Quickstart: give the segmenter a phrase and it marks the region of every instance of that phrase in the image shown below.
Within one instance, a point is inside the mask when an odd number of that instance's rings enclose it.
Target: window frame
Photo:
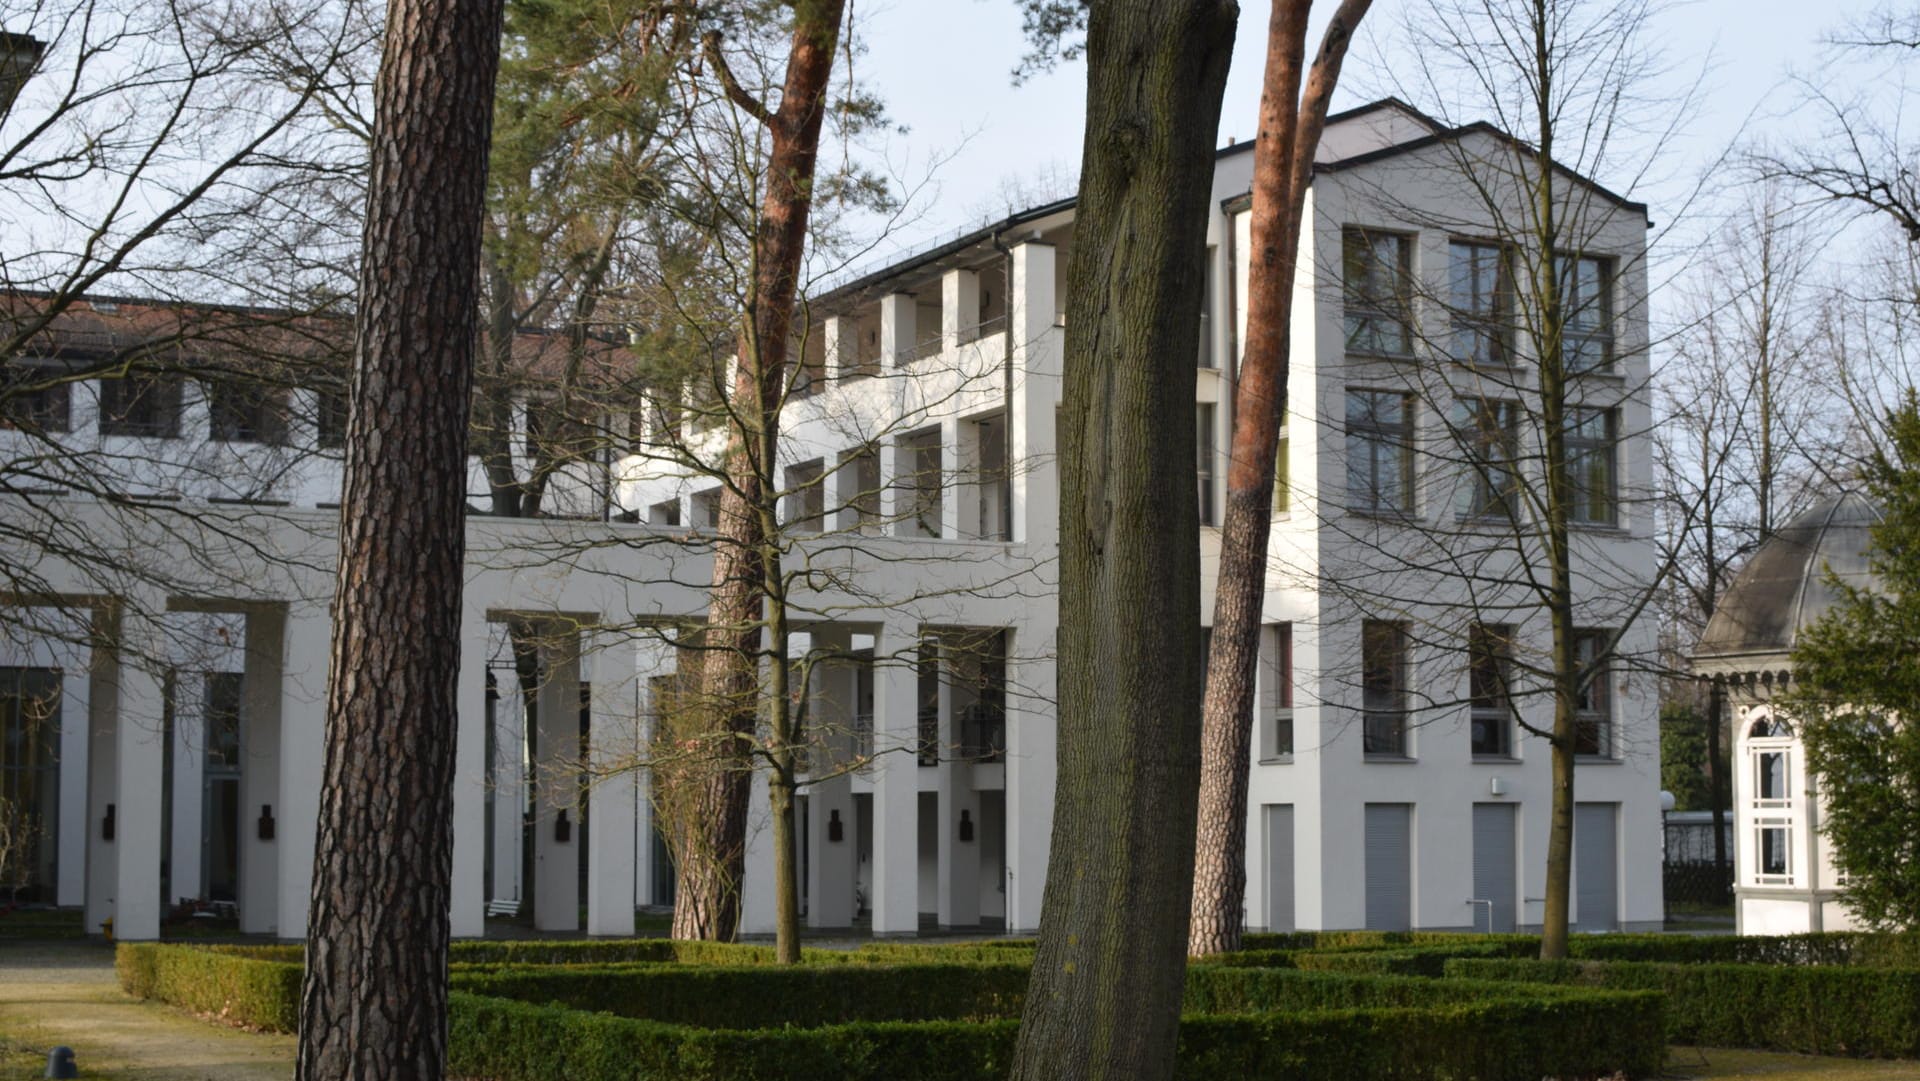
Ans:
[[[1576,757],[1604,761],[1618,761],[1616,709],[1612,659],[1610,655],[1604,663],[1597,665],[1588,677],[1581,682],[1576,693],[1574,724],[1574,752]],[[1573,631],[1575,662],[1581,670],[1587,669],[1614,634],[1611,629],[1581,628]]]
[[[1348,224],[1342,228],[1341,280],[1343,299],[1343,347],[1347,355],[1405,359],[1413,357],[1414,335],[1412,312],[1412,253],[1415,237],[1408,232]],[[1380,266],[1372,242],[1386,239],[1396,246],[1387,297],[1375,296],[1371,280],[1363,287],[1355,282],[1356,251],[1365,252],[1363,277],[1371,277],[1373,268]],[[1382,323],[1398,331],[1398,348],[1374,348],[1355,345],[1363,331],[1371,331],[1376,339]]]
[[[1511,368],[1515,361],[1515,313],[1517,309],[1517,293],[1514,270],[1514,250],[1510,244],[1458,236],[1449,240],[1448,292],[1449,306],[1449,328],[1448,351],[1454,362],[1473,368]],[[1488,253],[1496,260],[1491,291],[1481,290],[1478,260]],[[1462,297],[1461,257],[1464,252],[1470,263],[1468,296]],[[1490,343],[1484,358],[1478,348],[1460,349],[1462,335],[1470,335],[1474,344]]]
[[[177,439],[181,437],[185,380],[171,374],[152,372],[131,372],[126,375],[104,377],[99,381],[97,431],[102,437],[159,439]],[[157,414],[151,418],[143,415],[148,408],[156,408]],[[110,404],[110,398],[129,393],[123,400]],[[149,397],[158,391],[163,396],[157,399]],[[128,387],[138,387],[130,392],[120,390]]]
[[[208,411],[208,437],[210,442],[231,445],[286,446],[290,439],[292,408],[290,392],[284,387],[219,378],[199,379],[203,399]]]
[[[1463,520],[1489,519],[1510,520],[1519,512],[1517,502],[1521,486],[1520,457],[1520,403],[1509,399],[1476,397],[1455,399],[1454,437],[1461,450],[1469,473],[1455,512]],[[1497,474],[1503,477],[1503,483],[1496,485],[1493,478]]]
[[[1514,630],[1511,625],[1475,622],[1468,629],[1468,706],[1470,754],[1476,760],[1514,760],[1518,755],[1512,704],[1512,677]],[[1483,724],[1498,735],[1491,749],[1485,749],[1480,734]],[[1482,681],[1490,677],[1493,685],[1484,688]],[[1482,664],[1491,667],[1490,673],[1481,671]]]
[[[1568,509],[1568,522],[1576,526],[1614,527],[1620,524],[1619,408],[1615,406],[1570,405],[1562,421],[1562,445],[1564,478],[1571,498]],[[1605,468],[1605,492],[1600,494],[1580,479],[1588,462],[1602,463]],[[1598,418],[1604,433],[1597,438],[1579,432],[1587,422]]]
[[[0,430],[29,430],[51,435],[71,434],[73,422],[72,395],[73,380],[58,363],[36,362],[24,357],[10,362],[0,369]],[[25,384],[29,389],[18,389]]]
[[[1367,515],[1412,517],[1415,513],[1414,446],[1416,431],[1414,395],[1403,391],[1350,387],[1344,391],[1344,429],[1347,478],[1345,507],[1349,512]],[[1391,396],[1399,401],[1401,420],[1396,424],[1379,422],[1377,406],[1369,405],[1361,419],[1356,420],[1354,406],[1357,397],[1377,398]],[[1382,501],[1379,480],[1382,451],[1397,451],[1400,478],[1395,490],[1396,500]],[[1356,442],[1366,445],[1370,500],[1363,503],[1354,488]]]
[[[1213,402],[1195,402],[1196,431],[1196,481],[1198,521],[1201,528],[1218,526],[1216,502],[1216,480],[1218,449],[1214,438],[1218,415],[1218,404]]]
[[[1616,281],[1616,261],[1613,257],[1576,251],[1555,252],[1554,267],[1561,311],[1561,361],[1563,370],[1568,376],[1614,375],[1616,362],[1614,294]],[[1569,348],[1575,339],[1585,343],[1599,343],[1601,359],[1595,364],[1575,364],[1572,358],[1585,354],[1583,350]],[[1595,268],[1595,280],[1583,285],[1582,268],[1589,265]],[[1589,311],[1589,303],[1598,313],[1599,318],[1575,322]]]
[[[1260,762],[1284,762],[1292,760],[1295,749],[1294,713],[1296,685],[1291,621],[1262,625],[1260,632],[1259,654],[1260,676]]]
[[[1395,761],[1413,759],[1410,737],[1412,712],[1410,679],[1411,671],[1408,625],[1402,621],[1366,619],[1361,622],[1361,680],[1362,753],[1364,759]],[[1382,659],[1375,652],[1383,643],[1392,643],[1392,654]],[[1384,676],[1385,680],[1378,688],[1375,681]],[[1385,696],[1389,701],[1374,697],[1377,693]]]

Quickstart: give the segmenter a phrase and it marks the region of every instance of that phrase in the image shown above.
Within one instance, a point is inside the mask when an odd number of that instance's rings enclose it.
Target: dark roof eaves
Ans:
[[[1070,196],[1018,212],[998,221],[981,227],[940,245],[878,269],[812,298],[810,304],[831,305],[850,297],[859,296],[881,283],[947,257],[1027,223],[1070,209],[1077,204],[1077,196]]]

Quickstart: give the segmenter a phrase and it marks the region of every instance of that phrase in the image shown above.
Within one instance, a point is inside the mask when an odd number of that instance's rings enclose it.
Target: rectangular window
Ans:
[[[336,449],[344,447],[349,417],[349,400],[345,389],[322,389],[316,392],[316,437],[318,445],[324,449]]]
[[[940,760],[939,703],[942,660],[936,640],[926,639],[921,642],[918,652],[916,668],[918,710],[917,715],[917,761],[921,767],[936,766]]]
[[[1791,885],[1793,881],[1791,870],[1791,829],[1783,820],[1769,818],[1756,819],[1755,833],[1756,853],[1756,883],[1763,885]]]
[[[843,509],[843,526],[864,533],[878,528],[881,517],[881,474],[879,453],[874,446],[868,445],[840,453],[838,462],[836,483],[838,502]]]
[[[1786,755],[1784,750],[1758,752],[1754,755],[1756,768],[1755,789],[1758,801],[1763,804],[1786,805],[1788,801]]]
[[[1450,286],[1451,352],[1455,362],[1479,366],[1505,365],[1511,363],[1513,287],[1511,277],[1511,260],[1506,249],[1496,244],[1455,241],[1450,245]]]
[[[942,536],[944,508],[944,483],[940,430],[936,428],[909,436],[901,441],[898,458],[903,474],[896,480],[902,496],[900,535],[936,538]]]
[[[653,504],[649,508],[647,520],[649,524],[668,527],[678,527],[681,523],[681,508],[679,499],[671,499]]]
[[[230,380],[202,381],[203,392],[209,407],[210,437],[214,442],[283,445],[286,440],[289,407],[286,389]]]
[[[1566,413],[1564,448],[1569,496],[1568,519],[1576,523],[1611,525],[1617,523],[1617,494],[1616,453],[1618,438],[1618,410],[1590,407],[1571,407]]]
[[[1411,354],[1411,329],[1409,313],[1410,243],[1406,235],[1351,228],[1343,233],[1343,274],[1345,290],[1345,330],[1348,353],[1402,356]]]
[[[1372,513],[1409,513],[1413,506],[1412,475],[1412,408],[1410,395],[1388,391],[1350,390],[1346,392],[1347,505],[1350,510]]]
[[[67,433],[71,428],[71,384],[65,373],[54,368],[20,364],[7,365],[0,379],[0,429],[23,429],[49,434]]]
[[[1562,254],[1555,258],[1562,311],[1562,360],[1565,371],[1572,374],[1611,372],[1614,352],[1611,271],[1608,259]]]
[[[1291,512],[1290,438],[1288,429],[1283,421],[1278,437],[1275,460],[1275,477],[1273,503],[1273,511],[1276,516],[1289,516]]]
[[[1369,756],[1408,757],[1408,649],[1406,624],[1368,619],[1362,625],[1362,663],[1363,753]]]
[[[1575,699],[1575,754],[1611,758],[1614,754],[1612,684],[1610,662],[1601,659],[1613,635],[1607,630],[1583,630],[1575,632],[1574,645],[1575,661],[1581,672],[1592,672],[1581,684]]]
[[[1471,753],[1477,757],[1510,757],[1512,753],[1512,726],[1510,693],[1512,630],[1511,626],[1476,623],[1469,628],[1468,647]]]
[[[718,486],[692,494],[692,525],[696,528],[714,529],[719,526],[722,491]]]
[[[158,375],[132,375],[119,378],[106,378],[101,381],[99,430],[102,435],[176,439],[180,432],[182,385],[180,380]]]
[[[1204,526],[1216,526],[1214,500],[1214,466],[1216,454],[1214,439],[1215,407],[1212,403],[1196,404],[1197,485],[1199,525]]]
[[[1216,292],[1216,259],[1218,248],[1211,245],[1207,247],[1203,273],[1203,300],[1200,316],[1198,367],[1204,369],[1216,368],[1213,354],[1212,331],[1212,316]]]
[[[12,829],[14,842],[1,883],[7,887],[10,899],[51,904],[56,901],[61,769],[60,748],[62,672],[47,668],[0,667],[0,805],[11,820],[2,824]]]
[[[825,527],[825,502],[824,461],[819,458],[788,468],[785,473],[787,526],[793,531],[803,533],[820,533]]]
[[[1261,757],[1265,759],[1280,759],[1294,754],[1293,710],[1294,706],[1294,679],[1291,623],[1267,625],[1261,629],[1260,649]]]
[[[1483,399],[1464,399],[1456,402],[1454,436],[1465,471],[1458,489],[1458,512],[1463,517],[1491,516],[1509,518],[1516,512],[1519,408],[1516,402]]]

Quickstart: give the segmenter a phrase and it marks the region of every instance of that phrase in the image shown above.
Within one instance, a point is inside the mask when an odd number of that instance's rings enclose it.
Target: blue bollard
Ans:
[[[49,1052],[44,1077],[50,1079],[75,1079],[79,1077],[74,1051],[68,1046],[56,1046]]]

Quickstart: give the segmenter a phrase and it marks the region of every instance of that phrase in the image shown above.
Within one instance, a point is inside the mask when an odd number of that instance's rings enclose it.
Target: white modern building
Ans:
[[[1786,692],[1793,678],[1791,654],[1801,632],[1824,616],[1840,598],[1829,574],[1854,589],[1875,590],[1879,581],[1870,568],[1871,529],[1883,518],[1877,505],[1860,493],[1845,493],[1818,502],[1771,535],[1748,560],[1721,599],[1693,654],[1694,671],[1727,687],[1733,734],[1732,785],[1735,918],[1738,933],[1770,935],[1858,929],[1840,898],[1844,884],[1821,831],[1823,799],[1793,723],[1775,710],[1774,695]]]
[[[1525,601],[1526,548],[1498,525],[1539,481],[1525,365],[1510,364],[1510,251],[1461,178],[1462,162],[1512,146],[1484,124],[1454,130],[1390,100],[1330,120],[1308,203],[1269,587],[1247,843],[1250,928],[1514,928],[1539,924],[1550,797],[1545,707],[1525,675],[1546,631]],[[906,935],[928,925],[1033,930],[1038,920],[1053,810],[1056,477],[1053,453],[1074,207],[1065,201],[1017,214],[811,299],[800,381],[783,417],[782,469],[797,589],[795,662],[809,661],[813,782],[801,808],[805,911],[810,926]],[[166,376],[86,379],[8,406],[132,501],[48,489],[6,495],[0,563],[33,571],[0,643],[0,794],[28,807],[46,833],[22,875],[28,897],[79,906],[129,939],[159,936],[164,898],[231,900],[244,930],[287,937],[303,934],[320,770],[337,473],[325,397],[290,387],[272,408]],[[479,934],[487,912],[526,912],[544,929],[631,932],[636,906],[668,901],[672,876],[652,827],[641,756],[677,665],[670,630],[703,613],[717,481],[680,467],[681,450],[714,451],[721,434],[671,411],[650,410],[625,433],[631,454],[563,481],[554,499],[577,518],[490,518],[477,467],[469,532],[454,864],[454,933]],[[1579,382],[1566,433],[1581,476],[1573,555],[1582,650],[1649,651],[1651,632],[1620,628],[1654,566],[1650,513],[1643,207],[1567,176],[1592,228],[1560,261],[1580,304],[1565,337]],[[1599,671],[1582,694],[1575,816],[1575,923],[1588,930],[1657,926],[1662,917],[1655,682],[1623,665]],[[1250,144],[1219,153],[1208,225],[1207,306],[1195,357],[1203,568],[1210,583],[1246,283]],[[87,304],[49,335],[49,366],[126,353],[166,313]],[[772,929],[764,789],[756,788],[744,917],[748,933]],[[540,674],[527,712],[505,631],[510,622],[542,627]],[[0,431],[10,471],[46,446],[22,431]],[[119,552],[148,574],[102,574],[91,554]],[[600,779],[583,787],[580,748]]]

